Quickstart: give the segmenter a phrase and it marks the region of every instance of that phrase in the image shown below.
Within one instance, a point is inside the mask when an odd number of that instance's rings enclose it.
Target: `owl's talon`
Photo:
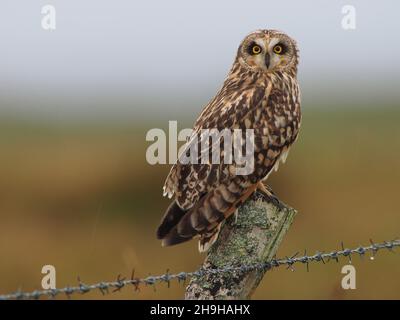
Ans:
[[[284,204],[280,201],[278,197],[274,195],[268,197],[270,198],[266,201],[271,203],[279,209],[279,211],[281,211],[285,208]]]
[[[267,201],[265,202],[271,203],[275,206],[280,210],[282,210],[286,207],[285,206],[279,199],[272,190],[271,187],[265,185],[261,182],[260,181],[257,190],[262,197]]]
[[[263,198],[266,202],[271,203],[279,209],[280,211],[284,209],[285,207],[285,206],[279,199],[276,195],[272,194],[268,195],[261,192],[262,193],[260,193]]]

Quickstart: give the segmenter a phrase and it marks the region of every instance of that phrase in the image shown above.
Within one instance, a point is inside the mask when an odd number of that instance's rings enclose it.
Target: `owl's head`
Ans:
[[[258,30],[251,33],[244,39],[239,47],[237,57],[238,62],[245,68],[256,71],[268,72],[292,70],[296,72],[298,61],[298,50],[295,41],[285,34],[279,31],[273,30]]]

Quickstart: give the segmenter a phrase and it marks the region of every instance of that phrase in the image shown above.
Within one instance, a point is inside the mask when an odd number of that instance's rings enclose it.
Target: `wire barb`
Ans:
[[[83,283],[78,276],[78,286],[69,286],[58,289],[37,290],[30,292],[23,292],[19,290],[13,293],[0,295],[0,300],[40,299],[42,297],[54,298],[60,294],[64,294],[69,298],[74,294],[80,293],[83,294],[91,291],[98,290],[104,295],[109,293],[109,289],[113,289],[113,292],[119,291],[126,286],[133,286],[135,292],[140,290],[140,284],[149,285],[155,288],[155,284],[163,282],[169,287],[172,280],[185,283],[186,280],[195,277],[201,277],[207,275],[215,275],[227,273],[246,273],[257,270],[267,271],[282,266],[286,266],[289,270],[295,271],[293,265],[299,263],[305,264],[309,272],[309,262],[321,262],[324,264],[332,260],[339,262],[339,257],[347,257],[350,263],[352,262],[351,257],[352,254],[357,254],[362,258],[367,252],[371,253],[371,257],[372,261],[379,250],[385,249],[391,252],[395,253],[394,248],[400,247],[400,239],[379,243],[375,243],[370,239],[370,246],[361,246],[351,249],[346,248],[341,241],[341,250],[334,251],[327,253],[317,251],[314,255],[307,255],[307,251],[304,251],[304,255],[299,257],[298,252],[290,257],[282,259],[277,259],[274,257],[272,261],[246,265],[232,266],[228,266],[221,268],[201,268],[192,272],[182,272],[175,274],[170,274],[168,269],[165,274],[155,276],[151,275],[145,278],[139,278],[135,277],[135,269],[133,269],[130,279],[122,278],[119,274],[116,281],[106,282],[101,282],[89,285]]]

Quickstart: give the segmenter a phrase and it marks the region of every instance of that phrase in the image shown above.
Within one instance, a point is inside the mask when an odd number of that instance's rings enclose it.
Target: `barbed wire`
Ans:
[[[165,283],[169,286],[171,281],[176,280],[179,282],[183,282],[193,277],[199,277],[210,274],[235,273],[244,273],[257,270],[263,270],[265,271],[282,266],[286,266],[294,271],[293,265],[298,263],[305,264],[309,272],[309,262],[320,262],[324,263],[334,260],[338,262],[340,257],[347,257],[351,263],[352,254],[362,257],[369,252],[373,253],[370,258],[372,261],[378,251],[384,249],[391,251],[396,247],[400,247],[400,239],[395,240],[386,241],[379,243],[375,243],[371,240],[369,246],[360,246],[356,248],[350,249],[344,247],[343,243],[341,243],[341,249],[327,253],[321,252],[317,252],[313,255],[307,255],[306,250],[303,256],[298,256],[298,253],[292,256],[281,259],[274,259],[269,262],[235,266],[228,266],[220,268],[209,269],[201,268],[192,272],[182,272],[174,274],[170,274],[168,270],[165,274],[143,278],[136,278],[133,271],[130,279],[123,278],[119,275],[115,281],[103,282],[87,285],[78,278],[79,286],[69,286],[59,289],[37,290],[30,292],[25,292],[19,291],[8,294],[0,295],[0,300],[27,299],[38,299],[45,296],[53,298],[64,293],[68,298],[74,294],[84,294],[98,289],[103,295],[110,292],[110,288],[114,290],[112,292],[120,291],[123,287],[132,286],[136,292],[140,289],[140,285],[154,285],[157,283]]]

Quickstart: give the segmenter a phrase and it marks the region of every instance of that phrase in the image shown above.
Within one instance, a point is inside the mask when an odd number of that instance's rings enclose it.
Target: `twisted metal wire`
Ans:
[[[286,266],[293,270],[293,265],[300,263],[305,264],[309,272],[309,262],[320,262],[324,263],[334,260],[338,262],[340,257],[347,257],[351,264],[351,259],[352,255],[358,255],[362,258],[368,251],[372,254],[370,258],[373,260],[378,251],[384,249],[391,251],[396,247],[400,247],[400,239],[375,243],[370,239],[370,245],[366,246],[360,246],[356,248],[350,249],[344,247],[343,243],[341,243],[341,249],[327,253],[321,252],[317,252],[313,255],[307,255],[306,250],[303,256],[298,256],[298,253],[292,256],[281,259],[274,259],[269,262],[236,266],[227,266],[222,268],[208,269],[201,268],[192,272],[182,272],[171,275],[168,271],[164,274],[155,276],[149,276],[145,278],[136,278],[133,271],[131,279],[122,278],[118,275],[117,280],[109,282],[101,282],[89,285],[85,284],[78,278],[79,286],[69,286],[59,289],[37,290],[30,292],[25,292],[19,291],[8,294],[0,295],[0,300],[27,299],[38,299],[45,296],[51,298],[64,294],[69,298],[71,295],[79,293],[82,294],[95,290],[99,290],[103,295],[110,292],[109,290],[113,288],[113,292],[121,290],[124,286],[131,286],[138,292],[140,284],[151,285],[158,283],[166,283],[169,287],[171,280],[184,281],[193,277],[199,277],[210,274],[235,273],[245,273],[257,270],[263,270],[265,271],[282,266]]]

